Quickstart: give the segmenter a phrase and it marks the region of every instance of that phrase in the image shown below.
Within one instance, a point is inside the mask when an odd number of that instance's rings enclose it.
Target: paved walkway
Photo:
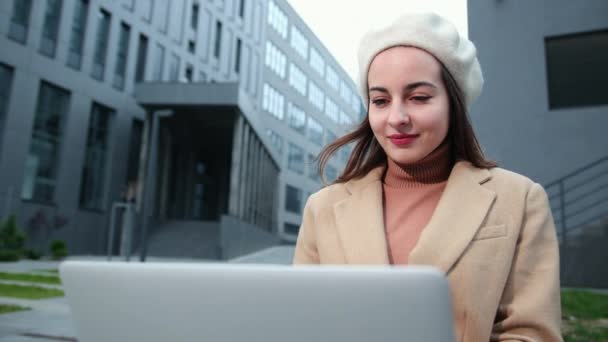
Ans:
[[[34,300],[0,297],[0,303],[17,305],[30,308],[30,310],[4,314],[0,315],[0,342],[34,342],[57,341],[75,341],[75,330],[73,326],[70,311],[64,297],[57,298]],[[51,261],[24,261],[9,263],[0,263],[0,272],[33,273],[44,275],[53,275],[43,271],[57,269],[59,262]],[[33,283],[18,281],[0,281],[5,284],[32,285],[49,288],[61,289],[60,285]]]

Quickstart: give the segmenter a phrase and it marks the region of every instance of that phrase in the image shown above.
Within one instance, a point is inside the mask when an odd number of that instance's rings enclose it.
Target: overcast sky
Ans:
[[[357,70],[356,52],[360,38],[370,29],[381,27],[391,22],[403,13],[411,12],[432,11],[451,20],[462,34],[467,35],[467,17],[466,0],[326,0],[287,0],[324,44],[351,77],[355,81]]]

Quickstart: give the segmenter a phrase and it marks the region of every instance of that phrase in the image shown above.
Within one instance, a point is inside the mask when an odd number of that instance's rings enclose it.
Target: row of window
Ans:
[[[269,41],[267,41],[266,44],[265,61],[265,65],[271,69],[274,73],[282,79],[284,79],[286,74],[286,62],[287,60],[285,54],[278,48],[273,44]]]
[[[154,0],[137,1],[137,13],[141,14],[141,18],[148,23],[156,22],[156,25],[159,31],[165,34],[169,34],[174,41],[181,43],[183,39],[184,33],[183,27],[186,20],[186,6],[187,1],[181,0],[161,1],[162,6],[156,6],[157,2]],[[191,9],[189,15],[189,26],[192,30],[197,31],[199,27],[201,9],[198,1],[191,2]],[[239,20],[244,21],[250,11],[245,0],[238,0],[238,4],[234,4],[230,17],[237,15]],[[123,7],[132,12],[135,12],[135,0],[123,0]],[[255,15],[256,23],[258,20],[260,9],[256,8]],[[259,37],[259,30],[256,24],[254,36]],[[253,31],[252,25],[248,25],[249,32]],[[188,43],[195,44],[193,40],[189,40]],[[224,1],[221,1],[222,9]],[[177,19],[179,20],[171,20],[171,18]],[[172,25],[169,27],[170,21]]]
[[[276,5],[274,1],[270,0],[268,4],[268,23],[283,39],[287,39],[287,30],[288,22],[287,15]]]
[[[309,61],[311,68],[317,72],[335,91],[339,93],[343,100],[351,106],[354,112],[358,113],[360,109],[360,101],[358,95],[350,89],[347,83],[339,79],[337,72],[327,63],[325,63],[323,56],[316,48],[310,45],[307,39],[301,31],[293,24],[290,31],[291,35],[290,40],[291,47],[304,59]],[[286,15],[273,0],[269,1],[268,21],[269,25],[284,39],[287,39],[287,31],[288,21]],[[282,52],[275,47],[277,51],[284,56]],[[281,74],[284,79],[284,68]],[[267,54],[269,49],[267,45]]]
[[[288,169],[298,174],[303,175],[306,173],[310,179],[318,183],[320,182],[318,170],[318,164],[316,158],[316,156],[310,153],[307,154],[307,162],[305,162],[305,153],[303,149],[295,144],[289,142],[288,155],[288,161],[287,165]],[[325,166],[324,173],[324,177],[326,181],[331,182],[337,178],[337,172],[336,168],[329,164]],[[305,172],[307,168],[308,172]]]
[[[37,100],[29,149],[24,172],[24,181],[21,191],[22,199],[45,203],[53,203],[55,199],[61,150],[65,124],[70,106],[71,92],[45,81],[41,81]],[[85,149],[81,180],[79,200],[80,207],[86,209],[101,210],[105,209],[108,176],[111,128],[115,111],[109,107],[94,102],[91,107]],[[2,88],[8,86],[2,78]],[[10,70],[3,66],[2,70]]]
[[[306,96],[306,92],[307,78],[304,72],[300,69],[294,64],[290,62],[290,69],[289,82],[290,86],[303,96]]]
[[[89,9],[89,0],[75,0],[74,5],[74,11],[71,20],[71,28],[68,47],[67,66],[80,71],[82,64],[82,59]],[[95,40],[93,48],[93,63],[90,76],[102,82],[106,73],[108,54],[111,50],[109,44],[112,16],[107,10],[100,8],[96,15]],[[59,0],[47,0],[41,43],[39,52],[51,58],[55,57],[55,49],[58,37],[58,25],[62,9],[63,1]],[[131,26],[124,22],[120,22],[117,47],[114,51],[116,55],[113,73],[112,85],[117,89],[123,90],[125,86],[125,79],[127,72],[129,46],[131,38]],[[32,4],[31,0],[14,1],[10,27],[8,37],[18,42],[25,43]],[[139,34],[134,82],[140,82],[144,80],[146,67],[148,47],[148,37],[143,34]],[[180,77],[181,64],[180,57],[173,52],[169,58],[169,80],[174,81],[182,80],[193,81],[193,67],[189,64],[185,69],[184,78]],[[166,58],[164,45],[156,44],[154,50],[152,80],[163,80],[164,66]],[[218,60],[221,56],[222,32],[222,25],[221,21],[216,21],[215,34],[213,45],[213,54]],[[238,75],[241,69],[242,41],[238,37],[235,42],[233,71]],[[193,19],[198,16],[198,4],[194,3],[192,14],[193,25],[198,26],[198,19]],[[153,7],[152,1],[144,1],[149,6]],[[201,75],[199,79],[206,80],[206,75]],[[194,53],[194,44],[188,48]],[[250,90],[255,93],[253,84]]]
[[[285,211],[295,214],[302,215],[303,205],[305,201],[305,195],[304,191],[297,187],[286,183],[285,188]],[[330,165],[325,166],[325,172],[324,177],[327,182],[333,182],[337,177],[337,170]],[[309,163],[311,166],[310,171],[311,175],[314,174],[318,181],[318,174],[315,161],[313,156],[309,154]],[[309,192],[307,196],[311,195]]]
[[[263,95],[262,108],[269,113],[279,120],[283,120],[284,114],[284,96],[278,91],[269,85],[265,83],[263,87]]]

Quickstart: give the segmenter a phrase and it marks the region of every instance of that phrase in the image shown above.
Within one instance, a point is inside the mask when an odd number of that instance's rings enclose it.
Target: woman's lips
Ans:
[[[389,136],[390,141],[395,145],[399,146],[403,146],[408,145],[412,143],[417,139],[419,135],[415,134],[394,134]]]

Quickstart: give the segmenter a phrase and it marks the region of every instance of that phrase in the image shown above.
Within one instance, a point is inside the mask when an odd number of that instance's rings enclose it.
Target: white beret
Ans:
[[[466,106],[469,107],[480,94],[483,84],[483,75],[477,57],[476,49],[473,43],[465,37],[460,36],[454,25],[445,19],[433,13],[405,14],[387,27],[369,32],[361,40],[358,51],[359,73],[359,92],[367,109],[369,103],[368,92],[368,73],[370,65],[376,55],[389,48],[397,46],[410,46],[419,48],[431,54],[445,66],[452,76],[463,93]]]

